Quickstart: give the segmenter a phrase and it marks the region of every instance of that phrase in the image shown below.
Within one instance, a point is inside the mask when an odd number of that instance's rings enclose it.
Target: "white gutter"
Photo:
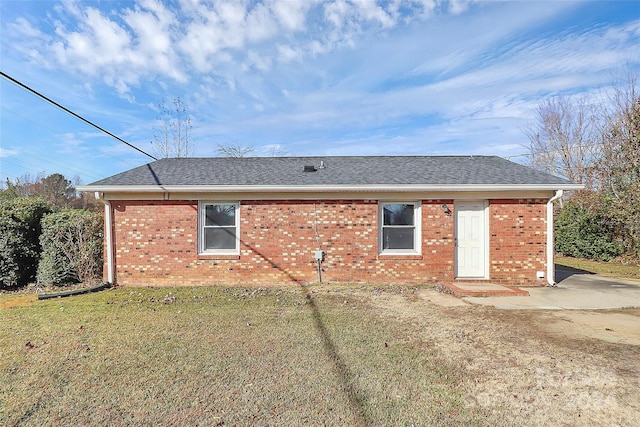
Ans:
[[[105,199],[103,193],[96,191],[95,194],[96,199],[100,200],[105,206],[105,237],[107,248],[107,280],[110,284],[114,284],[115,274],[115,266],[113,256],[113,247],[112,214],[112,209],[110,201]]]
[[[182,192],[199,193],[212,193],[275,192],[338,192],[342,191],[357,192],[373,192],[382,191],[403,192],[426,191],[503,191],[526,190],[558,190],[558,184],[534,184],[512,185],[505,184],[489,185],[476,184],[442,185],[408,184],[400,185],[372,184],[374,185],[98,185],[78,186],[76,190],[86,192],[95,191],[104,193],[109,192],[162,193],[178,193]],[[562,186],[562,190],[578,190],[585,187],[579,184],[567,184]]]
[[[554,253],[555,255],[554,234],[553,207],[553,202],[561,198],[563,194],[563,190],[557,190],[555,194],[547,203],[547,275],[547,282],[549,286],[556,286],[555,276]]]

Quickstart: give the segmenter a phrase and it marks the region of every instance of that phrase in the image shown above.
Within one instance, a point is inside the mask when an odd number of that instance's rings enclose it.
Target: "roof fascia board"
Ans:
[[[255,192],[260,193],[289,193],[293,192],[304,193],[351,192],[415,192],[436,191],[457,192],[480,191],[503,191],[570,190],[577,190],[584,189],[584,184],[524,184],[516,185],[510,184],[484,185],[480,184],[458,185],[434,185],[412,184],[382,185],[317,185],[303,186],[247,185],[187,185],[183,186],[173,185],[162,186],[154,185],[131,185],[77,186],[77,190],[83,192],[124,193],[247,193]]]
[[[111,201],[126,200],[171,200],[175,201],[194,200],[220,201],[239,200],[303,200],[307,201],[320,200],[380,200],[384,201],[403,200],[467,200],[490,199],[549,199],[555,192],[551,190],[532,190],[530,191],[495,191],[491,192],[483,191],[451,192],[446,191],[412,192],[369,192],[365,193],[343,192],[326,192],[322,193],[300,192],[291,192],[271,193],[257,192],[249,193],[245,192],[236,194],[215,192],[209,193],[137,193],[119,192],[103,193],[104,198]]]

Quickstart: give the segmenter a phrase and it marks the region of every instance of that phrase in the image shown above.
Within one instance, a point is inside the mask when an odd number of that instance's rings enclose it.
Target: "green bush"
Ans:
[[[40,239],[42,254],[37,275],[38,283],[60,285],[71,283],[86,282],[94,281],[102,275],[103,244],[103,225],[102,216],[98,213],[86,210],[68,209],[47,215],[42,222],[42,233]]]
[[[570,200],[564,206],[557,217],[555,224],[555,239],[556,251],[561,254],[567,256],[597,260],[608,261],[622,254],[624,250],[623,246],[615,238],[614,222],[610,217],[603,204],[584,203],[580,200]]]
[[[1,198],[0,203],[0,289],[19,287],[24,286],[35,278],[40,251],[39,237],[41,230],[41,218],[52,210],[50,206],[43,198]]]

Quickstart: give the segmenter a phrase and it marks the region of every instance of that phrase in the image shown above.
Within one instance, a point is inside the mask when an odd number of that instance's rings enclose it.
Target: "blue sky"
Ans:
[[[556,95],[584,95],[597,102],[614,79],[626,70],[640,71],[640,1],[579,2],[553,1],[326,0],[181,1],[1,1],[0,6],[0,70],[153,155],[152,142],[161,99],[182,98],[192,117],[192,142],[197,156],[215,156],[218,144],[252,146],[254,155],[378,155],[435,155],[458,154],[497,155],[525,163],[528,141],[522,129],[534,122],[535,108],[545,98]],[[84,184],[147,163],[150,159],[37,98],[5,79],[0,77],[0,180],[13,179],[24,174],[55,173],[79,177]]]

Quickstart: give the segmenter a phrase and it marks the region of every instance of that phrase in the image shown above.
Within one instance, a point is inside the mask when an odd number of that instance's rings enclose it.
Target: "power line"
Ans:
[[[0,70],[0,75],[8,80],[34,94],[44,100],[93,127],[130,147],[154,160],[158,160],[157,158],[137,147],[117,136],[94,123],[88,120],[49,98],[28,86],[5,73]]]
[[[538,155],[545,154],[549,154],[558,153],[566,150],[562,148],[556,148],[554,149],[537,150],[535,153],[530,152],[530,153],[517,154],[508,156],[504,156],[503,158],[508,159],[519,157],[532,157]],[[604,142],[594,142],[592,143],[578,144],[568,147],[569,151],[576,149],[592,147],[604,146]]]
[[[32,172],[36,174],[45,173],[56,173],[55,169],[50,167],[46,167],[42,168],[38,164],[26,161],[21,159],[3,158],[2,161],[3,162],[12,164],[21,168]],[[81,174],[86,177],[89,177],[94,179],[98,179],[101,177],[95,173],[89,172],[86,170],[80,170]],[[69,167],[62,163],[56,162],[51,162],[51,165],[55,168],[59,168],[68,169]],[[74,166],[73,168],[76,173],[78,169]],[[33,157],[32,153],[29,157]]]
[[[505,159],[509,159],[519,157],[528,157],[531,155],[529,154],[515,154],[517,155],[513,155],[502,157]]]
[[[46,158],[47,167],[43,169],[49,169],[50,166],[60,167],[66,169],[72,169],[73,171],[85,176],[92,176],[96,179],[101,177],[93,170],[83,168],[76,163],[71,164],[65,161],[56,161],[50,158]],[[24,115],[17,111],[12,110],[4,106],[0,106],[0,110],[21,119],[29,122],[48,131],[53,135],[58,133],[58,131],[30,115]],[[101,155],[129,163],[136,166],[140,165],[128,159],[122,159],[103,150]],[[29,159],[39,160],[43,160],[45,159],[36,153],[38,152],[28,152]],[[42,167],[35,163],[28,162],[23,159],[18,160],[23,163],[30,164],[39,168],[37,171],[30,169],[33,171],[38,172],[42,172]],[[8,161],[5,157],[2,161]]]

